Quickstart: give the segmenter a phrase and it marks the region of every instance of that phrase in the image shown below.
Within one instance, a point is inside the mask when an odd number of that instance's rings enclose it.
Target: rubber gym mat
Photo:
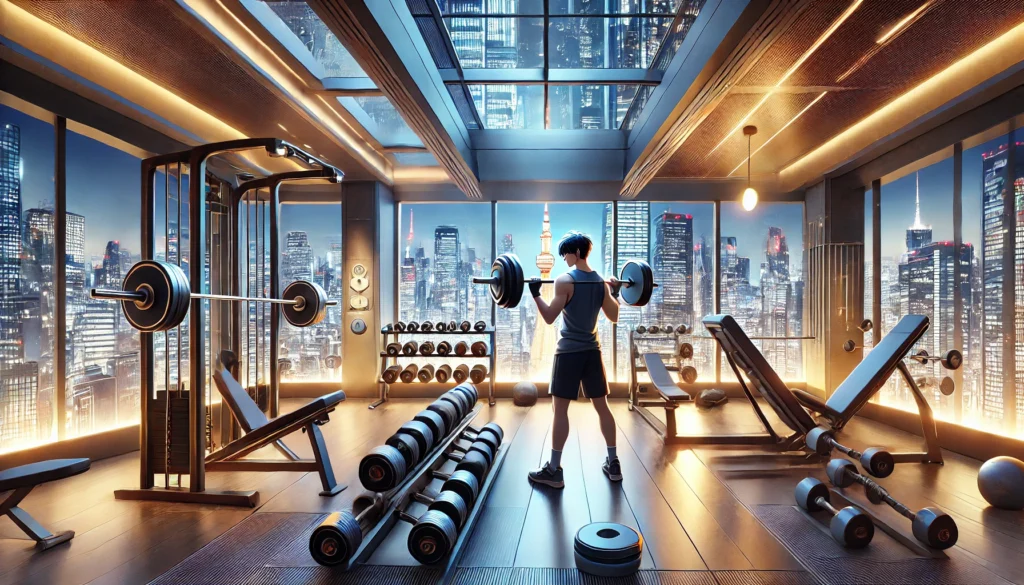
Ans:
[[[575,569],[519,568],[460,568],[455,577],[453,585],[682,585],[717,585],[711,573],[706,571],[669,571],[641,570],[631,577],[619,578],[602,578],[583,573]]]
[[[866,585],[915,584],[919,583],[961,585],[1001,585],[1010,583],[985,568],[966,559],[932,559],[918,556],[877,528],[871,544],[865,549],[855,550],[842,547],[818,528],[796,506],[760,505],[753,508],[760,521],[794,554],[797,559],[823,583],[831,585]]]
[[[510,567],[514,565],[516,553],[520,538],[520,531],[525,521],[526,508],[516,507],[503,507],[487,506],[483,511],[466,546],[466,550],[460,561],[460,567]]]
[[[753,570],[749,571],[715,571],[714,576],[719,585],[817,585],[821,582],[811,573],[803,571],[762,570],[761,571]]]

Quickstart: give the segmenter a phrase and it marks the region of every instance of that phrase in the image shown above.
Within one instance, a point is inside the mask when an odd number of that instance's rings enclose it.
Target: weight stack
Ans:
[[[168,453],[165,448],[166,430],[166,392],[160,390],[154,399],[148,402],[147,422],[149,427],[147,448],[148,447],[149,469],[155,474],[189,474],[189,392],[183,392],[178,398],[178,393],[172,391],[170,401],[170,424],[171,430],[170,467],[166,468],[165,464]]]

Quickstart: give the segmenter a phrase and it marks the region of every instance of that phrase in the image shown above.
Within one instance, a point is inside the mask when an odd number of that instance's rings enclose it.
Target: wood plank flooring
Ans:
[[[571,406],[571,433],[563,455],[566,490],[532,489],[525,474],[548,459],[550,404],[542,399],[534,408],[519,408],[504,400],[491,409],[484,406],[476,424],[493,420],[503,426],[509,451],[461,564],[465,567],[506,567],[509,571],[574,568],[572,540],[577,528],[591,521],[616,521],[637,528],[645,537],[644,569],[699,572],[712,582],[725,583],[759,574],[761,582],[813,582],[801,565],[760,523],[751,510],[762,504],[791,504],[793,486],[804,476],[823,477],[821,465],[801,463],[757,448],[664,446],[652,429],[620,400],[611,405],[617,421],[618,450],[625,478],[621,484],[610,483],[600,470],[606,452],[596,416],[587,402]],[[282,512],[320,513],[346,508],[361,491],[357,476],[358,459],[430,402],[425,399],[401,399],[370,412],[365,400],[348,400],[332,414],[332,422],[323,428],[338,480],[350,488],[332,498],[318,497],[319,481],[315,473],[210,473],[207,484],[213,489],[258,489],[262,504],[256,509],[113,500],[113,490],[137,483],[137,452],[95,463],[88,473],[37,488],[23,505],[50,530],[76,530],[72,542],[41,554],[9,520],[0,518],[0,583],[80,584],[148,583],[253,513]],[[955,517],[960,528],[960,542],[949,554],[973,560],[1012,582],[1024,583],[1024,513],[991,510],[977,492],[976,473],[980,462],[946,452],[945,466],[901,464],[893,476],[882,481],[910,507],[938,506]],[[756,418],[744,403],[735,401],[707,413],[684,407],[678,411],[681,432],[757,432]],[[913,447],[920,439],[870,421],[854,420],[843,435],[853,446]],[[287,443],[301,455],[310,455],[306,438],[295,434]],[[392,551],[379,549],[372,562],[398,559],[403,553],[399,546]],[[287,401],[285,408],[299,406],[303,401]]]

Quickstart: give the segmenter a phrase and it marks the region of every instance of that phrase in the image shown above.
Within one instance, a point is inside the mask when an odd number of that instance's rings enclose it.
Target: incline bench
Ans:
[[[319,474],[323,489],[320,496],[332,496],[344,490],[347,486],[337,484],[323,437],[319,426],[329,421],[328,414],[341,402],[345,400],[344,391],[338,391],[322,396],[300,408],[269,420],[249,395],[225,368],[234,365],[234,356],[229,352],[222,352],[222,366],[214,372],[213,378],[224,399],[224,403],[245,433],[242,437],[232,441],[206,457],[206,469],[213,471],[315,471]],[[315,460],[302,459],[283,443],[283,437],[301,429],[307,434],[314,454]],[[251,460],[242,458],[264,446],[273,446],[285,456],[286,460]]]
[[[37,462],[0,471],[0,493],[13,490],[12,494],[0,503],[0,515],[8,515],[14,523],[37,543],[36,547],[41,550],[45,550],[72,539],[75,533],[71,530],[52,534],[36,521],[29,513],[17,506],[38,485],[84,473],[90,468],[90,460],[85,458],[79,459],[59,459]]]

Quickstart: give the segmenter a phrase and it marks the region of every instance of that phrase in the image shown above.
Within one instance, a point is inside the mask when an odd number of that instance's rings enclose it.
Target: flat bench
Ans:
[[[664,400],[672,402],[687,401],[691,400],[692,396],[681,389],[672,377],[659,353],[644,353],[642,358],[650,378],[658,392]]]
[[[9,516],[15,524],[36,542],[36,547],[41,550],[46,550],[72,539],[75,533],[71,531],[65,531],[53,534],[40,525],[29,513],[18,506],[21,502],[36,486],[80,474],[90,469],[91,462],[86,457],[76,459],[57,459],[37,462],[0,471],[0,493],[14,490],[12,494],[0,504],[0,513]]]

